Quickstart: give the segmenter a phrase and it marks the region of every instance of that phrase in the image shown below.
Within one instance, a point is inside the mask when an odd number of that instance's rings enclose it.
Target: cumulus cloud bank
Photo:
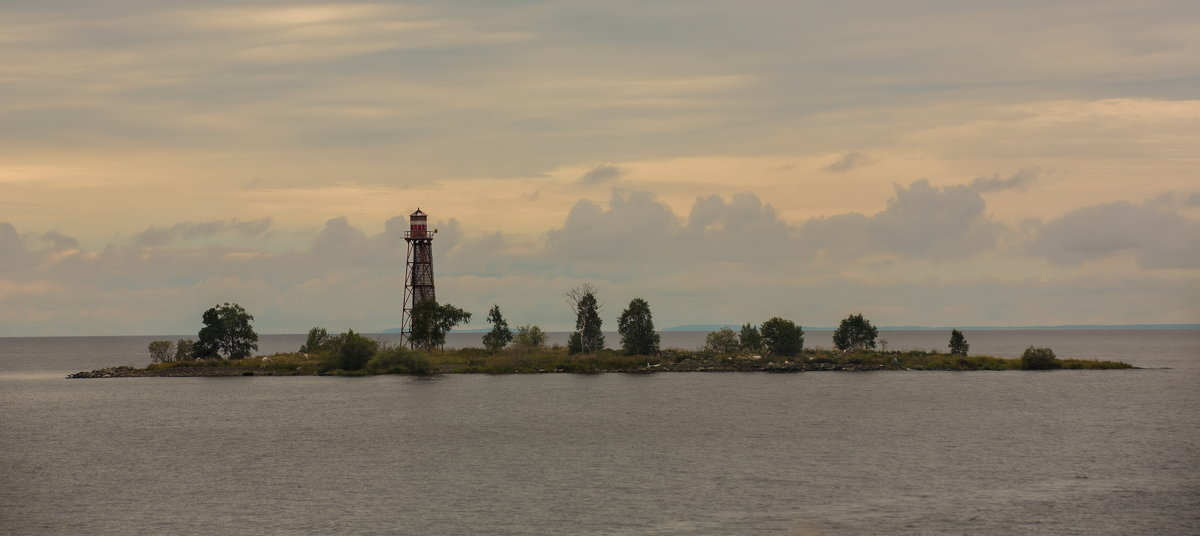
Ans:
[[[515,321],[560,329],[570,324],[560,309],[562,290],[583,280],[595,281],[620,304],[624,293],[647,297],[664,325],[711,321],[750,321],[774,314],[811,315],[827,326],[849,306],[894,316],[883,323],[1057,323],[1082,321],[1177,322],[1193,320],[1198,308],[1187,294],[1167,290],[1193,278],[1200,265],[1200,221],[1162,203],[1115,202],[1086,207],[1015,230],[989,217],[979,180],[963,185],[935,186],[924,180],[896,186],[884,209],[874,213],[850,212],[789,223],[755,193],[697,197],[686,214],[678,214],[650,192],[614,189],[606,204],[581,198],[562,222],[538,240],[465,228],[455,219],[439,221],[434,255],[441,299],[481,312],[494,302],[511,311]],[[74,239],[60,232],[21,232],[8,222],[0,222],[0,323],[5,335],[38,334],[189,333],[203,307],[223,301],[238,301],[254,312],[264,332],[301,332],[313,325],[370,330],[396,326],[403,279],[405,218],[397,215],[374,234],[355,226],[348,217],[329,218],[304,248],[278,252],[246,247],[176,244],[178,240],[229,232],[233,237],[266,233],[270,219],[185,223],[155,228],[96,251],[82,251]],[[1086,294],[1095,288],[1077,284],[1088,263],[1118,259],[1130,254],[1146,273],[1119,276],[1104,299]],[[1091,304],[1097,318],[1071,313],[1074,301]],[[1024,236],[1016,249],[1006,249],[999,236]],[[998,181],[1006,188],[1028,181],[1018,175]],[[939,265],[935,281],[917,266]],[[1051,283],[1065,290],[1051,296],[1043,290]],[[1014,296],[1031,301],[1017,307]],[[1141,306],[1156,299],[1161,307]]]
[[[1036,237],[1029,245],[1029,252],[1059,264],[1078,264],[1127,252],[1135,257],[1139,266],[1146,269],[1200,269],[1200,221],[1187,218],[1177,212],[1148,204],[1138,205],[1121,201],[1078,209],[1041,225]]]

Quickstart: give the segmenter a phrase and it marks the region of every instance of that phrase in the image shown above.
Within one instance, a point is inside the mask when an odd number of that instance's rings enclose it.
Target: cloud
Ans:
[[[360,248],[366,241],[366,234],[351,225],[345,216],[328,219],[314,241],[310,249],[316,255],[332,257],[338,257],[357,256]]]
[[[888,201],[887,209],[872,218],[871,231],[877,247],[913,257],[926,257],[940,259],[968,256],[977,252],[991,249],[994,245],[1000,225],[989,220],[985,212],[986,204],[978,194],[963,186],[932,187],[926,180],[919,180],[906,187],[895,185],[895,197]]]
[[[884,211],[871,215],[852,213],[810,219],[799,226],[804,247],[841,258],[852,258],[881,253],[890,253],[916,259],[944,260],[965,258],[994,248],[1001,225],[987,218],[985,201],[976,192],[965,186],[957,185],[940,188],[934,187],[926,180],[918,180],[908,186],[894,185],[895,194],[888,202]]]
[[[730,263],[749,262],[775,263],[785,260],[793,260],[804,254],[795,236],[795,229],[781,219],[772,205],[763,202],[756,194],[745,192],[732,195],[728,201],[719,196],[712,195],[696,199],[689,213],[685,224],[678,234],[677,242],[681,248],[673,254],[682,259]]]
[[[1038,174],[1036,170],[1030,169],[1024,169],[1006,178],[1002,178],[998,175],[994,175],[990,177],[978,177],[971,182],[968,187],[972,190],[981,193],[1013,189],[1022,190],[1038,180]]]
[[[870,214],[850,212],[789,222],[755,193],[699,196],[682,216],[650,192],[614,189],[606,204],[581,198],[542,241],[465,227],[455,219],[439,222],[434,246],[439,298],[476,312],[498,302],[514,321],[556,329],[570,325],[560,298],[564,289],[584,281],[596,282],[612,304],[637,296],[648,299],[665,325],[715,321],[753,321],[777,314],[828,326],[851,308],[896,323],[944,323],[948,320],[998,324],[1059,323],[1074,321],[1185,321],[1197,312],[1189,273],[1101,272],[1080,264],[1131,254],[1145,269],[1200,269],[1195,238],[1200,232],[1197,222],[1158,204],[1107,203],[1073,211],[1046,223],[1034,221],[1024,230],[1025,248],[1000,253],[996,237],[1011,230],[989,218],[982,195],[969,185],[934,186],[921,180],[896,186],[884,209]],[[330,218],[297,249],[273,253],[260,247],[186,246],[177,239],[150,248],[139,243],[110,245],[94,251],[80,250],[77,240],[57,232],[21,233],[11,223],[0,223],[0,326],[6,334],[117,333],[186,333],[194,331],[195,315],[213,303],[236,300],[254,313],[261,332],[300,332],[314,325],[368,330],[396,326],[404,276],[406,217],[395,216],[371,233],[344,217]],[[163,226],[179,236],[227,232],[226,238],[241,237],[233,220]],[[1176,289],[1161,310],[1146,305]],[[1063,301],[1088,304],[1088,312],[1073,312]]]
[[[842,154],[837,160],[822,168],[825,171],[837,173],[844,173],[863,166],[873,163],[875,160],[869,154],[861,152],[854,151]]]
[[[266,232],[271,226],[272,218],[264,217],[248,221],[232,220],[217,220],[197,223],[191,222],[184,222],[175,224],[168,227],[158,226],[148,228],[134,235],[133,240],[134,245],[146,247],[155,247],[162,246],[177,240],[186,240],[211,236],[224,232],[231,231],[246,236],[255,236]]]
[[[599,260],[606,261],[661,258],[671,247],[671,241],[679,225],[673,212],[649,193],[614,189],[607,210],[588,200],[579,200],[571,210],[561,228],[549,232],[546,242],[546,250],[553,258],[567,260]]]
[[[595,166],[580,176],[576,182],[586,185],[593,185],[611,181],[620,177],[627,172],[614,164],[603,163]]]
[[[39,237],[42,242],[49,244],[51,249],[59,250],[68,249],[74,249],[79,247],[79,242],[75,238],[64,235],[56,231],[51,231],[43,234]]]
[[[10,271],[25,264],[27,260],[27,253],[25,242],[17,232],[14,226],[8,222],[0,222],[0,272]]]
[[[1200,192],[1165,192],[1149,200],[1148,206],[1169,210],[1174,209],[1195,207],[1200,206]]]
[[[1028,251],[1058,264],[1075,265],[1128,252],[1133,254],[1139,266],[1145,269],[1200,269],[1200,221],[1187,218],[1175,211],[1158,207],[1152,203],[1137,205],[1124,201],[1076,209],[1039,227],[1035,238],[1028,244]]]
[[[77,240],[72,237],[64,235],[57,231],[51,231],[40,234],[20,234],[10,222],[0,221],[0,273],[12,272],[37,266],[46,257],[60,257],[63,252],[74,251],[79,245]]]
[[[941,261],[966,258],[994,249],[1003,226],[987,217],[985,200],[968,186],[956,185],[938,188],[921,179],[907,186],[894,185],[894,194],[883,211],[874,214],[848,213],[808,219],[794,224],[783,221],[772,206],[750,192],[735,194],[728,200],[715,195],[696,198],[686,218],[679,218],[667,205],[648,192],[615,190],[607,209],[589,200],[578,201],[561,228],[550,231],[546,246],[547,258],[566,263],[610,262],[635,258],[638,263],[677,263],[681,261],[776,264],[830,257],[846,261],[888,254],[914,259]]]

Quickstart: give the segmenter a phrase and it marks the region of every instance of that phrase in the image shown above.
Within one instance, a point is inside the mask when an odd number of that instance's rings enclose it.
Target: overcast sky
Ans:
[[[606,329],[633,297],[647,299],[658,327],[695,323],[756,323],[780,315],[806,326],[832,326],[848,314],[863,313],[877,325],[1014,325],[1200,322],[1200,2],[1188,1],[913,1],[909,2],[703,1],[453,1],[355,4],[293,2],[0,0],[0,335],[195,334],[202,310],[227,300],[247,307],[260,333],[299,333],[313,326],[371,331],[400,325],[406,215],[420,206],[440,230],[434,242],[438,298],[476,313],[474,327],[483,327],[489,305],[498,303],[510,322],[564,331],[574,324],[562,293],[585,281],[599,288]]]

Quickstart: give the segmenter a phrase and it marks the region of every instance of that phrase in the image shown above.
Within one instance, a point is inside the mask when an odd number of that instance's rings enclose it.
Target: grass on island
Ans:
[[[806,349],[797,357],[760,356],[668,349],[656,356],[628,356],[612,349],[590,354],[568,355],[566,348],[507,348],[494,353],[478,347],[449,350],[416,351],[394,346],[380,349],[358,370],[337,369],[337,357],[322,353],[314,354],[290,353],[234,360],[212,360],[180,361],[152,364],[146,370],[159,371],[174,368],[226,368],[259,374],[288,375],[336,375],[357,376],[387,374],[475,373],[506,374],[564,372],[580,373],[724,370],[733,371],[777,370],[782,371],[825,370],[939,370],[943,371],[1018,370],[1023,368],[1021,359],[984,356],[962,356],[930,351],[866,351],[845,353],[826,349]],[[1060,359],[1056,368],[1069,369],[1121,369],[1134,367],[1124,362]]]

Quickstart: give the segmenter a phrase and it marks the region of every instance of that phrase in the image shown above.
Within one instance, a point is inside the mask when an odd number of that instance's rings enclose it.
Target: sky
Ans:
[[[229,301],[246,307],[260,333],[386,329],[400,326],[407,215],[420,207],[435,228],[434,263],[438,299],[475,313],[471,327],[485,327],[488,307],[497,303],[510,324],[568,331],[575,322],[563,293],[585,282],[598,288],[606,330],[634,297],[648,300],[657,326],[758,323],[777,315],[807,326],[832,326],[858,312],[877,325],[978,326],[1200,322],[1200,3],[1192,1],[969,1],[464,1],[347,3],[296,2],[0,0],[0,336],[193,334],[205,309]]]

